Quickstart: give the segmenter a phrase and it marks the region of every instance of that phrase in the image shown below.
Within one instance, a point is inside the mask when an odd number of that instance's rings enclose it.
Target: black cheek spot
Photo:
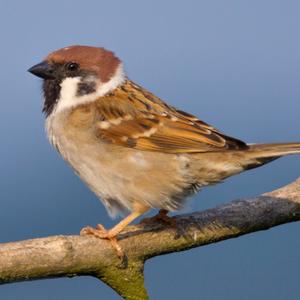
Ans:
[[[93,81],[89,81],[91,82],[80,82],[78,85],[77,93],[76,96],[80,96],[87,95],[96,91],[96,83]]]

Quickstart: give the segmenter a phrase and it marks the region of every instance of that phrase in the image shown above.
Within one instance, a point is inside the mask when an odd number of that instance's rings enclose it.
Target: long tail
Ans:
[[[276,143],[272,144],[257,144],[247,145],[250,147],[247,151],[247,156],[250,160],[249,161],[249,165],[245,165],[246,169],[250,169],[255,168],[272,161],[283,156],[293,154],[300,154],[300,143]]]
[[[256,155],[256,154],[261,157],[274,157],[274,156],[278,157],[291,154],[300,154],[300,143],[275,143],[273,144],[255,144],[249,145],[249,151]]]

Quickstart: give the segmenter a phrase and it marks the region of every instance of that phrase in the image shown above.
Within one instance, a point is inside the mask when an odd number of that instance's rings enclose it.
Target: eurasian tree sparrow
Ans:
[[[248,145],[242,141],[228,136],[194,116],[170,106],[142,87],[129,80],[124,73],[122,62],[111,52],[101,48],[85,46],[70,46],[53,52],[47,56],[45,60],[28,70],[36,76],[43,78],[44,104],[43,110],[46,116],[46,127],[49,140],[80,177],[102,201],[110,214],[115,215],[119,213],[130,212],[130,214],[114,227],[107,231],[100,225],[95,229],[89,227],[82,229],[83,233],[92,234],[98,237],[111,240],[120,253],[115,237],[132,221],[152,208],[160,208],[162,215],[169,211],[180,210],[185,204],[187,198],[205,186],[218,183],[228,177],[244,171],[261,166],[284,155],[300,153],[300,143],[278,144],[260,144]]]

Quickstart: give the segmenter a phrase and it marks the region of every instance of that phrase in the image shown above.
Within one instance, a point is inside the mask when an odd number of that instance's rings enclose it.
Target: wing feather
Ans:
[[[247,147],[245,143],[237,139],[224,135],[216,129],[192,115],[170,106],[165,103],[157,97],[135,84],[128,80],[124,85],[112,93],[104,97],[100,98],[97,102],[96,134],[100,137],[108,142],[127,147],[134,148],[138,150],[153,151],[168,153],[191,153],[215,151],[222,151],[228,149],[243,149]]]

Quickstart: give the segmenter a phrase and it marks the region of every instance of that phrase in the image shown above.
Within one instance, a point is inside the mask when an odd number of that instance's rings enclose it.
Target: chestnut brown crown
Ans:
[[[86,70],[94,73],[98,75],[102,82],[107,82],[114,74],[117,68],[121,63],[120,59],[115,56],[114,53],[103,48],[88,46],[73,45],[68,47],[62,48],[51,53],[45,59],[50,65],[55,63],[59,64],[74,63],[78,64],[82,70]]]

